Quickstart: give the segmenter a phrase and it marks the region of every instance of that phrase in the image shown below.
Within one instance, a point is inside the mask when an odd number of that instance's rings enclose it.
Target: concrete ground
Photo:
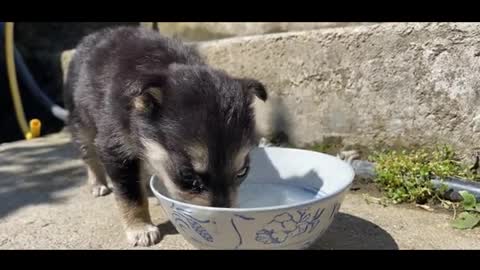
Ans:
[[[33,140],[0,145],[0,249],[129,249],[117,214],[112,195],[94,199],[86,186],[85,172],[69,141],[69,136],[64,133]],[[449,214],[392,206],[385,207],[375,204],[367,204],[362,195],[360,190],[349,194],[334,222],[324,236],[314,244],[313,249],[480,249],[480,229],[469,231],[460,231],[452,229],[449,224],[451,218]],[[160,226],[165,235],[161,242],[151,249],[194,249],[176,231],[166,218],[153,196],[150,205],[154,222]]]

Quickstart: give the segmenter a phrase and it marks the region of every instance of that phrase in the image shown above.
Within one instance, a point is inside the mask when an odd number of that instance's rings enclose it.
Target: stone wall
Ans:
[[[286,32],[310,30],[316,29],[340,27],[360,25],[368,23],[360,23],[356,22],[352,23],[344,22],[308,22],[304,23],[294,22],[167,22],[160,22],[156,23],[145,23],[145,26],[157,28],[163,34],[170,36],[176,36],[186,41],[202,41],[232,37],[256,35],[275,33]]]
[[[384,145],[430,145],[438,143],[449,143],[466,153],[477,146],[480,136],[480,81],[477,75],[480,71],[480,23],[389,23],[383,24],[244,37],[199,43],[198,47],[209,63],[238,76],[247,76],[261,79],[268,88],[271,97],[267,104],[258,104],[259,125],[265,136],[285,132],[293,144],[302,145],[338,138],[344,145],[356,144],[361,146]]]
[[[74,48],[82,37],[94,31],[107,27],[123,25],[137,25],[141,24],[145,27],[159,28],[162,33],[171,36],[177,36],[186,41],[209,40],[229,37],[291,31],[331,27],[336,27],[352,25],[352,23],[284,23],[280,22],[270,23],[196,23],[172,22],[166,23],[146,22],[142,23],[136,22],[42,22],[33,23],[20,22],[15,24],[15,44],[21,53],[30,69],[32,74],[44,92],[55,102],[62,106],[62,74],[58,59],[61,52],[67,49]],[[35,117],[40,118],[43,123],[42,133],[46,134],[58,131],[63,127],[63,123],[54,117],[34,99],[20,81],[20,88],[28,119]],[[24,138],[16,122],[11,99],[7,91],[0,92],[0,128],[8,130],[0,135],[0,143]],[[2,81],[0,77],[0,86],[8,88],[6,77]],[[0,71],[4,73],[5,67],[0,64]]]

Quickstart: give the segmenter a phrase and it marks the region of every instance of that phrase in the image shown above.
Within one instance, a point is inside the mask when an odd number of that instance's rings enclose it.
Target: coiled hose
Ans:
[[[17,65],[17,70],[20,75],[22,80],[26,85],[31,94],[35,96],[44,107],[48,110],[57,118],[65,122],[67,121],[68,115],[68,111],[56,104],[46,95],[44,93],[40,88],[34,79],[24,61],[20,53],[15,48],[15,61]]]
[[[21,100],[16,73],[18,71],[30,92],[57,118],[65,122],[68,117],[68,112],[50,100],[43,92],[33,78],[20,53],[14,47],[13,23],[11,22],[4,23],[0,21],[0,30],[5,29],[5,50],[7,69],[11,94],[14,105],[17,121],[26,139],[30,139],[40,136],[41,122],[37,119],[32,119],[28,126]],[[16,68],[15,64],[18,64],[18,70]]]
[[[28,125],[26,119],[24,112],[23,106],[19,92],[17,79],[16,74],[13,49],[13,23],[5,23],[5,51],[7,72],[9,80],[9,84],[14,106],[16,117],[20,127],[26,139],[29,139],[33,136]]]

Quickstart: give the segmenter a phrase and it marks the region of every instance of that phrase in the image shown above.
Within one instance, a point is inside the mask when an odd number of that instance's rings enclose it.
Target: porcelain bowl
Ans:
[[[170,220],[182,236],[195,247],[201,249],[304,249],[309,247],[323,235],[333,221],[354,178],[354,171],[349,164],[333,156],[317,152],[290,148],[265,147],[254,149],[251,153],[251,168],[247,178],[240,187],[238,194],[238,206],[234,208],[220,208],[200,206],[182,202],[170,198],[158,178],[152,176],[150,186]]]

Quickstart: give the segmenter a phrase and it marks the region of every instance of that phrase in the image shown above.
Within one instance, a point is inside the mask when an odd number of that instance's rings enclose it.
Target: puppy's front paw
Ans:
[[[151,246],[157,243],[161,240],[161,234],[159,228],[151,224],[140,224],[133,227],[128,228],[126,231],[128,241],[131,245],[136,246],[145,246],[143,247]]]
[[[92,194],[94,197],[98,197],[108,195],[111,191],[111,189],[104,185],[93,185],[91,189]]]

